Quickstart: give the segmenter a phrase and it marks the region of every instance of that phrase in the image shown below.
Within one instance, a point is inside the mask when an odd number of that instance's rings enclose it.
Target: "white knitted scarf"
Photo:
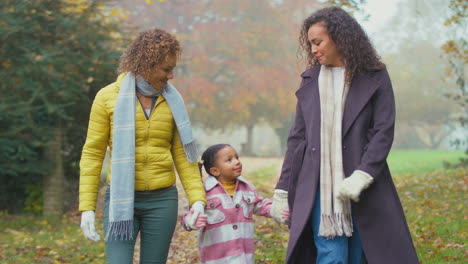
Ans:
[[[339,183],[345,178],[343,166],[342,153],[342,121],[345,102],[349,87],[345,83],[345,70],[341,67],[329,67],[322,65],[318,79],[319,87],[321,114],[320,134],[321,138],[320,169],[320,192],[321,220],[319,228],[319,236],[330,238],[344,235],[351,236],[353,228],[351,214],[351,206],[349,200],[343,201],[337,198],[337,188]]]

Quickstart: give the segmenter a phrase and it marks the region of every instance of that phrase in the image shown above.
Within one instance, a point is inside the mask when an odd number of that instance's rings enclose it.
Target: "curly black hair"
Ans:
[[[118,70],[119,73],[126,72],[131,72],[137,75],[145,75],[152,70],[154,66],[161,63],[169,56],[174,56],[179,57],[181,53],[182,49],[180,44],[176,37],[163,29],[154,28],[149,30],[141,32],[137,38],[130,44],[120,58],[120,62]]]
[[[307,69],[319,66],[319,62],[312,53],[311,44],[308,39],[308,32],[311,26],[318,23],[322,23],[327,30],[329,35],[336,45],[338,53],[342,57],[346,73],[346,83],[350,84],[354,75],[383,69],[385,65],[381,60],[364,30],[356,20],[344,10],[338,7],[328,7],[317,11],[304,20],[300,33],[299,41],[300,45],[299,52],[306,55]]]

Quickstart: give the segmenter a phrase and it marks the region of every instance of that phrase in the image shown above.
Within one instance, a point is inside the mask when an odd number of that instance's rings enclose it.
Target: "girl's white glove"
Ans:
[[[274,193],[273,198],[270,214],[275,221],[279,224],[287,224],[287,218],[284,214],[286,209],[289,214],[288,197],[288,192],[284,190],[279,189],[275,189]]]
[[[337,197],[342,200],[351,199],[356,202],[358,202],[360,193],[365,189],[373,182],[373,178],[367,173],[359,170],[355,170],[349,177],[344,179],[338,186]]]
[[[95,229],[95,215],[94,211],[83,211],[81,215],[81,224],[80,226],[85,237],[88,239],[95,241],[99,241],[100,237],[97,233]]]
[[[190,229],[197,230],[198,228],[196,225],[196,223],[197,219],[200,214],[204,214],[205,204],[203,201],[196,201],[192,204],[191,211],[193,211],[193,214],[188,215],[185,220],[186,224]]]

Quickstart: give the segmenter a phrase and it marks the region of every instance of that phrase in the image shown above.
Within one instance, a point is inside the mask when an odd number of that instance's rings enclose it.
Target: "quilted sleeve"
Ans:
[[[203,201],[206,205],[206,199],[201,176],[199,168],[197,162],[190,163],[187,159],[180,138],[179,134],[176,127],[174,129],[174,136],[172,142],[172,147],[171,151],[177,171],[185,192],[187,195],[189,200],[190,206],[196,201]]]
[[[99,188],[100,175],[109,139],[110,131],[110,118],[107,110],[105,106],[105,93],[101,89],[96,96],[92,105],[86,141],[83,148],[80,163],[79,199],[79,211],[95,210],[97,197]]]

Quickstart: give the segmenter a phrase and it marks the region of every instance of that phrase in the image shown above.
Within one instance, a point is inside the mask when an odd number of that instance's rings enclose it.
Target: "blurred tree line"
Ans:
[[[465,149],[468,140],[467,133],[459,132],[465,130],[464,124],[467,116],[466,97],[467,88],[465,84],[467,56],[466,31],[467,1],[453,0],[449,1],[433,0],[423,1],[417,0],[399,1],[397,13],[376,36],[376,42],[390,73],[395,92],[396,99],[397,121],[394,147],[410,149],[420,148],[433,149],[450,146]]]
[[[185,97],[193,123],[206,131],[225,131],[245,129],[247,135],[240,151],[244,155],[256,155],[253,151],[253,135],[255,127],[265,124],[273,128],[281,143],[281,153],[285,153],[286,139],[292,122],[295,109],[295,94],[300,81],[299,74],[304,71],[304,66],[297,58],[299,32],[302,21],[315,10],[326,5],[335,5],[340,6],[351,12],[357,12],[364,0],[329,0],[325,1],[295,0],[280,1],[276,0],[253,1],[249,0],[204,0],[166,1],[148,6],[147,2],[131,0],[119,0],[117,6],[129,11],[127,24],[145,29],[158,26],[177,34],[183,45],[182,61],[178,64],[176,77],[173,82]]]
[[[458,120],[463,130],[465,131],[464,136],[454,139],[453,144],[457,146],[460,146],[465,149],[465,157],[462,158],[459,165],[464,166],[468,166],[468,134],[466,129],[468,125],[468,95],[467,74],[468,54],[467,27],[468,7],[468,1],[464,0],[450,0],[449,7],[450,12],[449,17],[445,20],[444,25],[450,31],[454,32],[451,39],[447,40],[442,46],[444,57],[447,61],[446,74],[445,81],[455,83],[456,87],[453,91],[448,92],[446,95],[449,99],[457,104],[459,111],[455,118]]]
[[[162,4],[148,5],[142,1],[120,0],[118,6],[126,10],[134,10],[128,14],[130,25],[145,29],[156,26],[164,28],[176,34],[182,42],[183,52],[181,61],[176,69],[176,78],[172,81],[183,95],[188,106],[192,122],[206,131],[227,131],[245,128],[247,137],[241,151],[243,155],[252,155],[253,135],[254,127],[263,124],[271,125],[284,143],[290,126],[295,105],[294,91],[298,85],[298,77],[302,68],[295,63],[287,63],[297,61],[295,57],[297,49],[298,25],[303,18],[319,6],[316,1],[296,0],[292,1],[208,0],[201,2],[197,0],[175,1],[166,1]]]
[[[77,192],[78,163],[85,137],[89,115],[90,105],[98,89],[112,81],[115,77],[116,64],[120,54],[119,48],[121,39],[118,33],[117,20],[113,20],[110,13],[114,11],[105,7],[104,1],[56,0],[3,0],[0,10],[0,99],[0,209],[14,213],[24,209],[36,212],[43,210],[45,215],[62,215],[63,202],[76,199],[65,194]]]

